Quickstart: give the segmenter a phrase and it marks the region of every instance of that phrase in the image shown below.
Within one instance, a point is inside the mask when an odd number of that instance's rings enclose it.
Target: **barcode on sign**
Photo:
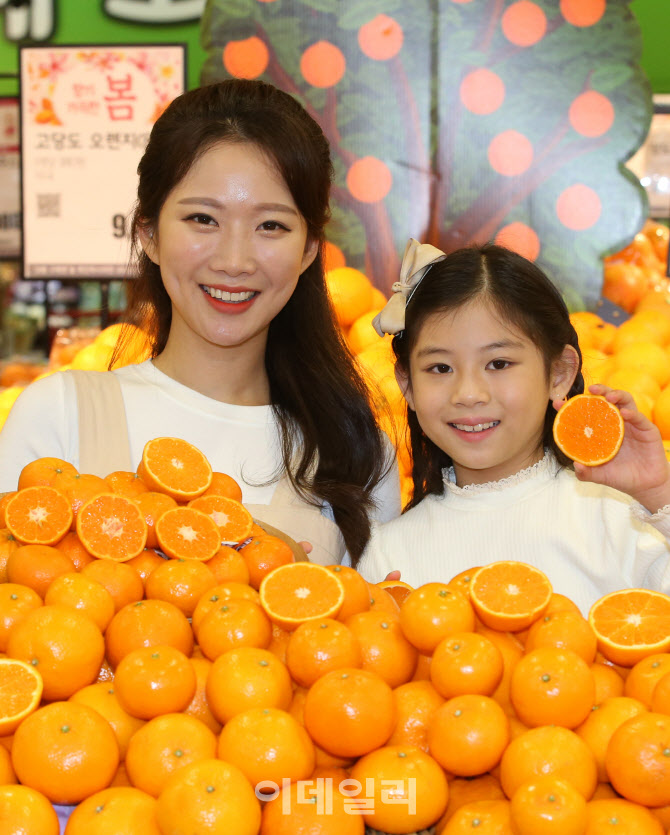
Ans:
[[[37,194],[37,203],[38,217],[60,217],[61,211],[61,195],[58,193],[54,194]]]

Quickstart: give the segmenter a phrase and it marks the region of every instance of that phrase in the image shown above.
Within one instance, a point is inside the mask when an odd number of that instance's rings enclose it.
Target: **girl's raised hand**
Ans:
[[[622,444],[616,456],[606,464],[590,467],[574,462],[574,472],[581,481],[603,484],[628,494],[653,513],[670,502],[670,466],[667,460],[658,428],[638,410],[631,394],[625,391],[612,389],[602,383],[589,386],[589,393],[603,396],[618,408],[624,423],[624,436]],[[554,400],[554,407],[559,409],[563,402]]]

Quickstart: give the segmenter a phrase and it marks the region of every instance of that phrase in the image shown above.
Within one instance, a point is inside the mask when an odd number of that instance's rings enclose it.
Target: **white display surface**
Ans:
[[[185,45],[78,45],[21,48],[20,66],[22,153],[22,174],[23,276],[36,279],[55,278],[106,279],[125,277],[129,269],[128,227],[137,185],[136,170],[152,126],[167,105],[185,89]]]

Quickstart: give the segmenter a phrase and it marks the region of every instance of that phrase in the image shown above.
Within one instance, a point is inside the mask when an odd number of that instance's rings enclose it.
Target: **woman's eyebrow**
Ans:
[[[225,206],[216,199],[209,197],[201,197],[195,196],[193,197],[186,197],[179,200],[177,204],[184,205],[204,205],[224,210]],[[254,206],[254,209],[264,211],[281,212],[293,215],[298,216],[297,210],[287,204],[275,203],[262,203]]]

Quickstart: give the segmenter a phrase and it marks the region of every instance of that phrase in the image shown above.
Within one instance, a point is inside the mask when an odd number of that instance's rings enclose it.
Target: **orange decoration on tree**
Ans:
[[[306,49],[300,58],[300,70],[307,83],[318,88],[327,88],[335,86],[342,78],[346,69],[346,60],[341,50],[333,44],[321,39]]]
[[[374,60],[385,61],[396,56],[402,47],[404,37],[402,28],[397,21],[385,14],[379,14],[358,29],[358,42],[362,52],[368,57]]]
[[[229,41],[224,48],[222,58],[225,69],[234,77],[246,79],[255,79],[264,73],[269,63],[269,51],[265,42],[255,35],[246,39]]]
[[[546,15],[539,5],[529,0],[519,0],[510,5],[503,14],[501,23],[503,33],[508,40],[516,46],[525,47],[533,46],[544,37],[547,26]]]
[[[347,173],[346,180],[347,186],[352,196],[357,200],[364,203],[377,203],[384,199],[391,189],[393,182],[393,175],[385,162],[373,156],[365,156],[355,161],[350,167]]]

